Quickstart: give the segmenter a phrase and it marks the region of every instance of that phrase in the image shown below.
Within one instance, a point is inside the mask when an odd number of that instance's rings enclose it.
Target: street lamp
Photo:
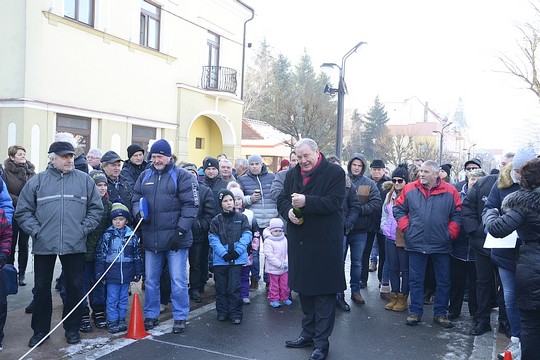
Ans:
[[[323,63],[320,67],[339,68],[339,81],[337,90],[326,85],[323,93],[333,95],[337,92],[338,96],[337,113],[336,147],[336,156],[342,161],[343,139],[344,106],[344,97],[347,92],[345,80],[345,67],[346,59],[362,45],[367,43],[364,42],[360,42],[356,45],[343,56],[341,67],[334,63]]]
[[[440,148],[439,161],[439,165],[442,165],[443,149],[443,145],[444,129],[448,127],[453,123],[451,122],[449,122],[449,123],[442,127],[441,131],[435,130],[431,131],[434,133],[439,133],[440,135]]]
[[[476,146],[476,143],[472,145],[468,148],[467,153],[467,161],[470,160],[471,153],[471,149]]]

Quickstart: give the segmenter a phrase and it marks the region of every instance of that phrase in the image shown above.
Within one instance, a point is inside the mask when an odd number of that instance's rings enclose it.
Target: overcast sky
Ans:
[[[504,53],[517,53],[516,39],[519,35],[515,26],[529,20],[532,12],[528,0],[515,0],[511,1],[463,0],[446,1],[420,0],[357,1],[347,0],[320,1],[296,0],[245,0],[255,11],[255,19],[248,24],[248,41],[253,43],[255,49],[264,37],[272,48],[274,54],[283,53],[295,65],[305,49],[311,57],[316,71],[323,62],[341,63],[343,56],[360,41],[368,42],[347,59],[345,77],[349,92],[345,102],[345,108],[356,108],[365,113],[373,103],[376,94],[383,101],[397,101],[416,96],[443,116],[452,114],[460,96],[463,100],[465,116],[478,147],[512,150],[514,145],[509,135],[512,125],[523,120],[538,121],[540,114],[535,96],[523,89],[524,85],[508,75],[501,73],[503,69],[497,57]]]

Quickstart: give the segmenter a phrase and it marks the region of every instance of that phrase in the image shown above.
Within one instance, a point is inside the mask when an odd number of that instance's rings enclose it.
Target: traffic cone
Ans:
[[[512,355],[510,351],[509,350],[505,350],[504,355],[504,356],[503,360],[512,360]]]
[[[147,336],[151,335],[145,331],[144,324],[142,316],[142,311],[140,305],[138,294],[134,294],[132,306],[129,326],[128,333],[123,337],[138,340]]]

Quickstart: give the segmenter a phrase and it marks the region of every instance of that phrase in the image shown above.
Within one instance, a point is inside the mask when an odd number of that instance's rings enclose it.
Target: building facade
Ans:
[[[83,145],[87,150],[94,147],[117,152],[127,158],[126,147],[135,142],[146,148],[154,139],[165,138],[172,144],[174,154],[180,159],[200,164],[205,156],[225,153],[231,157],[240,156],[242,120],[242,90],[246,25],[254,16],[253,10],[239,0],[46,0],[22,1],[0,0],[0,20],[3,25],[0,34],[1,65],[0,74],[0,150],[15,144],[26,146],[29,159],[41,170],[47,163],[47,150],[55,132],[66,131],[83,137]]]

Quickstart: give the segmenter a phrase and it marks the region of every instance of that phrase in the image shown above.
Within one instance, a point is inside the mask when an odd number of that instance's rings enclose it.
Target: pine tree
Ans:
[[[388,134],[388,129],[386,125],[389,120],[387,113],[384,106],[380,101],[378,95],[375,99],[374,104],[365,116],[363,121],[364,129],[362,136],[362,151],[367,157],[372,159],[376,158],[386,160],[386,158],[391,151],[392,145]]]

